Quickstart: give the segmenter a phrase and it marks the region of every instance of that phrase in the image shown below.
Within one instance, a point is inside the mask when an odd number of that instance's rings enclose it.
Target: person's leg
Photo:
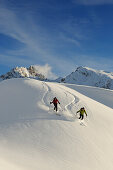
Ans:
[[[55,109],[57,113],[57,103],[55,103]]]
[[[54,102],[54,111],[56,109],[55,104]]]
[[[58,108],[56,103],[56,113],[58,109]]]
[[[79,118],[80,120],[81,118],[81,113]]]
[[[83,120],[84,116],[85,115],[81,115],[81,120]]]

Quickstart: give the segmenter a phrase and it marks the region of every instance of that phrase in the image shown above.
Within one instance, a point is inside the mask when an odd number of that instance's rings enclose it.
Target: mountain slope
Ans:
[[[74,84],[85,85],[99,87],[109,89],[113,89],[113,73],[106,72],[101,70],[102,71],[98,71],[87,67],[78,67],[75,72],[73,72],[69,75],[62,79],[61,80],[60,82],[71,83],[71,84],[73,83]]]
[[[113,110],[110,108],[96,101],[87,97],[72,89],[56,83],[47,83],[36,80],[28,79],[12,79],[0,82],[0,95],[1,93],[0,102],[0,165],[2,166],[2,170],[35,170],[39,169],[44,170],[76,170],[74,169],[81,170],[91,170],[99,169],[106,170],[106,169],[113,170],[113,165],[112,161],[113,159],[112,147],[113,141]],[[85,121],[86,126],[82,126],[78,120],[75,114],[76,112],[81,106],[85,107],[88,114],[88,118]],[[50,102],[54,96],[58,97],[61,104],[59,107],[59,113],[62,116],[57,116],[53,110],[53,105],[50,106]]]

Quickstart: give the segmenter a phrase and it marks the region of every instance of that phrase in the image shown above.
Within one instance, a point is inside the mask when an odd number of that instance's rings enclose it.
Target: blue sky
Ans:
[[[20,66],[24,66],[28,67],[31,65],[36,65],[40,66],[45,69],[45,66],[54,73],[54,75],[60,76],[64,76],[70,73],[75,70],[77,66],[85,66],[100,70],[113,71],[113,18],[113,0],[31,0],[0,0],[0,75],[8,71],[13,67]]]

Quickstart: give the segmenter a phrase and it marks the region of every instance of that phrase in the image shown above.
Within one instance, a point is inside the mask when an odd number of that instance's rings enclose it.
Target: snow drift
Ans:
[[[102,104],[74,90],[74,86],[69,88],[57,83],[49,83],[31,79],[11,79],[0,82],[0,122],[0,164],[2,170],[38,170],[36,169],[45,170],[76,170],[92,170],[99,169],[106,170],[106,169],[113,170],[113,154],[112,150],[113,142],[113,110],[109,107]],[[84,121],[84,125],[81,125],[77,117],[76,112],[83,105],[86,109],[88,116]],[[56,115],[50,102],[55,95],[58,98],[61,104],[59,107],[59,113],[61,116]],[[108,97],[106,91],[106,98]],[[87,86],[86,92],[88,88]]]

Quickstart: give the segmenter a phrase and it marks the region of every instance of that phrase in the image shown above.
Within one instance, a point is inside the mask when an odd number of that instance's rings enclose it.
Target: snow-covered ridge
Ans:
[[[96,70],[86,67],[79,67],[74,71],[76,72],[73,72],[69,75],[64,78],[61,79],[60,82],[75,84],[82,85],[93,86],[103,88],[109,89],[113,89],[113,73],[108,72],[101,70],[100,71]]]
[[[35,66],[30,66],[29,68],[23,67],[18,67],[14,68],[7,73],[3,75],[0,76],[1,81],[2,80],[14,78],[18,78],[31,77],[41,80],[45,80],[46,79],[45,76],[38,72],[35,68]]]

